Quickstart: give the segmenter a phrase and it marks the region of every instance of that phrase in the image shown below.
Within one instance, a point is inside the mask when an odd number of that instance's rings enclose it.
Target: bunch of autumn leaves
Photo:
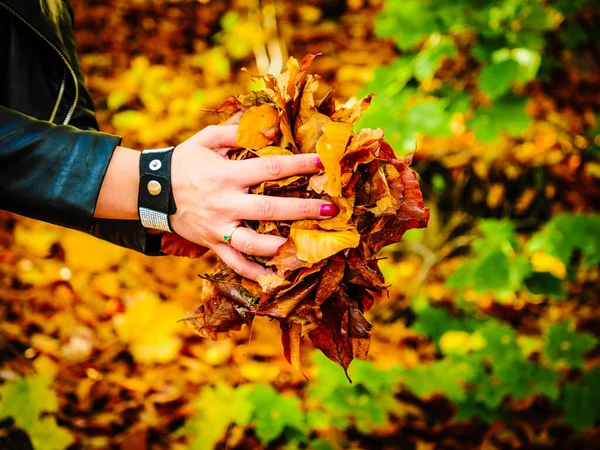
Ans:
[[[259,157],[317,152],[325,169],[314,175],[294,176],[276,181],[267,181],[251,188],[250,193],[285,197],[322,198],[336,204],[341,211],[337,216],[325,220],[271,221],[247,221],[242,224],[259,232],[286,237],[286,241],[271,259],[255,259],[277,271],[276,275],[269,275],[257,283],[240,277],[222,263],[218,263],[213,274],[205,276],[200,306],[186,315],[186,321],[199,335],[216,339],[251,322],[254,316],[267,316],[280,322],[285,357],[297,369],[301,368],[300,349],[301,339],[307,335],[314,346],[346,370],[354,357],[365,358],[369,349],[371,325],[363,314],[373,306],[374,298],[387,289],[377,262],[377,253],[385,246],[400,241],[406,230],[425,227],[429,219],[415,175],[408,167],[409,161],[397,159],[392,148],[384,141],[382,129],[363,129],[353,135],[353,125],[369,105],[372,94],[350,106],[337,108],[331,91],[319,102],[315,102],[313,90],[317,77],[307,73],[315,55],[308,55],[300,62],[290,57],[287,71],[278,77],[262,75],[266,89],[226,100],[217,110],[223,120],[239,117],[237,142],[241,149],[228,154],[237,160]]]

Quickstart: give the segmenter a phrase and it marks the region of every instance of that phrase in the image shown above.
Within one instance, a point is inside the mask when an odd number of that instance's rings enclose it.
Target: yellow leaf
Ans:
[[[560,279],[565,279],[567,274],[566,268],[563,262],[559,259],[542,251],[539,251],[534,253],[531,257],[531,262],[533,269],[537,272],[547,272]]]
[[[259,156],[262,157],[272,156],[287,155],[292,155],[294,154],[290,151],[276,146],[268,146],[255,151],[254,153]]]
[[[128,306],[125,312],[114,316],[113,321],[118,337],[124,342],[129,343],[132,354],[137,361],[142,363],[159,362],[167,362],[173,360],[179,352],[183,341],[176,334],[182,329],[182,325],[178,322],[184,314],[183,310],[176,304],[165,302],[161,302],[157,296],[149,292],[144,292],[139,294],[134,304]]]
[[[311,263],[316,263],[335,254],[344,249],[357,247],[360,241],[360,235],[356,229],[344,231],[332,231],[301,229],[293,224],[290,230],[290,235],[296,247],[298,259]]]
[[[328,182],[325,188],[325,192],[334,197],[339,197],[341,194],[341,170],[340,161],[345,151],[349,139],[352,135],[352,125],[344,123],[331,122],[323,125],[323,134],[319,139],[316,146],[317,152],[324,166],[325,173],[327,174]]]
[[[65,251],[65,260],[68,267],[73,270],[81,270],[87,272],[100,271],[108,269],[109,267],[118,265],[125,253],[125,249],[106,242],[77,231],[67,230],[61,240],[61,244]]]
[[[478,332],[472,333],[461,331],[447,331],[441,338],[439,344],[442,351],[448,354],[466,354],[471,351],[480,349],[484,347],[486,343],[482,336]]]
[[[378,200],[377,199],[375,206],[371,208],[366,209],[377,217],[385,215],[395,215],[399,207],[399,203],[392,195],[388,195]]]
[[[279,112],[275,108],[268,104],[263,104],[259,106],[254,106],[245,111],[240,120],[236,138],[236,142],[240,147],[252,149],[261,149],[267,146],[273,142],[277,136],[279,128]]]
[[[504,200],[505,196],[505,184],[496,183],[492,184],[488,192],[487,199],[486,199],[488,207],[492,208],[496,208],[500,206]]]
[[[31,224],[25,225],[21,222],[17,222],[14,231],[15,244],[25,249],[28,255],[38,257],[45,257],[49,254],[51,246],[58,240],[58,234],[56,229],[46,224]]]
[[[308,189],[316,192],[320,194],[323,192],[328,183],[327,173],[323,173],[321,174],[316,174],[310,177],[309,182]]]
[[[331,122],[331,119],[326,115],[316,112],[303,124],[298,129],[296,133],[296,140],[302,153],[314,153],[316,145],[323,133],[323,127],[327,124]]]

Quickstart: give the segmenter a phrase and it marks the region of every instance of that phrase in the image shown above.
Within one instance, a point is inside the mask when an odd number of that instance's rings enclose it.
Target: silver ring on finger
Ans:
[[[233,235],[235,232],[239,227],[240,226],[233,226],[228,233],[223,236],[223,238],[224,242],[228,244],[230,246],[232,246],[232,239]]]

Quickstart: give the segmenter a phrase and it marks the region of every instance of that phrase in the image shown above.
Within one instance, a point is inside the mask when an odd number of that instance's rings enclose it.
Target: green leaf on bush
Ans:
[[[582,383],[566,383],[560,403],[564,412],[563,421],[569,424],[578,431],[582,431],[593,426],[596,421],[600,418],[600,366],[597,366],[588,373],[582,376]]]
[[[447,136],[451,133],[450,124],[450,118],[446,111],[447,101],[432,98],[413,106],[410,110],[408,120],[408,127],[411,131],[420,132],[428,136],[435,137],[440,137]]]
[[[457,403],[466,399],[466,384],[472,380],[477,375],[477,366],[469,363],[462,359],[454,360],[450,358],[446,358],[443,360],[437,361],[431,364],[418,366],[402,371],[402,377],[404,381],[404,385],[419,397],[427,397],[432,395],[439,394],[447,396],[450,401]]]
[[[577,215],[559,214],[546,223],[541,231],[533,235],[527,245],[527,250],[532,253],[536,251],[543,251],[558,258],[568,267],[572,256],[575,251],[582,252],[584,264],[593,265],[600,263],[600,215]]]
[[[430,38],[427,45],[416,57],[414,63],[414,70],[415,78],[420,81],[430,79],[434,76],[435,72],[439,69],[443,61],[447,57],[454,56],[457,51],[456,47],[453,41],[438,34],[433,34]]]
[[[439,29],[439,25],[436,16],[431,7],[427,3],[420,0],[405,0],[401,2],[387,2],[383,10],[377,19],[376,26],[376,31],[379,37],[393,37],[399,49],[406,50],[412,48],[425,38]]]
[[[202,390],[196,400],[192,403],[192,407],[196,410],[196,414],[186,421],[184,432],[189,438],[189,449],[196,450],[214,448],[219,441],[224,437],[232,421],[240,425],[248,425],[253,409],[253,405],[247,398],[249,392],[247,388],[234,389],[228,385],[220,383],[212,387],[207,387]]]
[[[508,92],[511,84],[516,78],[519,68],[518,63],[512,60],[506,60],[504,61],[485,66],[479,76],[479,85],[480,89],[488,94],[492,100],[494,100]]]
[[[307,438],[307,432],[305,418],[300,408],[299,399],[291,397],[285,397],[278,392],[270,385],[258,385],[249,394],[247,398],[253,407],[252,421],[255,425],[255,431],[258,438],[266,445],[277,438],[288,429],[297,438]]]
[[[590,333],[586,332],[576,332],[573,323],[568,320],[558,324],[553,324],[549,326],[544,336],[546,340],[546,345],[543,351],[544,356],[551,362],[555,364],[566,363],[569,367],[582,368],[584,364],[584,355],[598,344],[598,339]]]
[[[507,95],[496,100],[491,108],[479,108],[474,117],[468,124],[475,133],[478,140],[485,143],[488,143],[498,139],[503,132],[513,136],[519,135],[529,126],[530,118],[525,111],[526,98]]]
[[[373,425],[381,425],[386,422],[390,413],[400,411],[400,406],[394,395],[399,378],[399,370],[386,371],[377,369],[368,361],[354,360],[349,372],[354,384],[349,384],[344,375],[335,364],[320,354],[315,354],[314,358],[317,364],[319,381],[310,386],[308,394],[312,402],[319,404],[326,414],[328,425],[344,428],[353,423],[361,432],[368,434],[373,431]]]
[[[546,295],[556,297],[564,297],[566,293],[562,281],[551,274],[546,272],[534,272],[524,282],[527,289],[534,295]]]
[[[451,316],[445,309],[428,306],[416,311],[417,319],[411,328],[421,334],[431,337],[432,340],[437,343],[444,334],[448,331],[460,331],[471,332],[475,330],[476,322],[471,320]]]

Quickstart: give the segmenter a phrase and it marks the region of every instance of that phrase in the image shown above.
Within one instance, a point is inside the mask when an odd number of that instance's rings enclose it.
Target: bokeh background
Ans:
[[[382,127],[397,154],[412,153],[431,218],[429,229],[408,232],[403,242],[386,250],[381,266],[391,290],[368,314],[374,325],[369,361],[353,361],[349,385],[341,369],[306,347],[304,363],[308,381],[283,360],[278,325],[258,317],[250,342],[247,328],[218,343],[201,339],[177,321],[199,303],[200,275],[210,270],[213,259],[150,258],[94,240],[82,234],[0,212],[0,449],[209,449],[216,448],[407,449],[600,449],[600,311],[599,307],[600,205],[600,3],[596,0],[311,0],[302,2],[287,0],[82,0],[73,2],[80,57],[103,131],[120,134],[127,146],[140,149],[177,143],[219,119],[212,110],[228,97],[261,88],[243,71],[279,73],[288,57],[320,52],[312,70],[321,76],[319,93],[332,86],[340,103],[372,91],[378,95],[357,127]]]

